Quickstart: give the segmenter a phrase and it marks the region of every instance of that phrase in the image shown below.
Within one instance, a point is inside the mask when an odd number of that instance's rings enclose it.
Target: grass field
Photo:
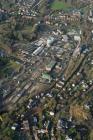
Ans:
[[[11,60],[10,63],[10,68],[14,69],[16,72],[20,72],[19,71],[21,67],[21,64]]]
[[[51,4],[51,8],[54,10],[66,10],[71,7],[70,6],[70,5],[66,3],[61,1],[56,0]]]
[[[27,26],[22,29],[22,33],[32,33],[33,27],[31,26]]]

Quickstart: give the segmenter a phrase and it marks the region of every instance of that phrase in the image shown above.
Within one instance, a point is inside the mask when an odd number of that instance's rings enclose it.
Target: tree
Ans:
[[[88,139],[93,140],[93,128],[90,133],[90,137],[89,135],[90,138]]]

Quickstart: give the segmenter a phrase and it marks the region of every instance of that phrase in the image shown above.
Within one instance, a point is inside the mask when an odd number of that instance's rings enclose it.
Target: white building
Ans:
[[[53,43],[55,39],[53,38],[55,37],[49,37],[47,40],[47,46],[50,47]]]
[[[35,56],[33,55],[38,55],[43,49],[43,47],[40,47],[38,48],[34,51],[32,55]]]
[[[74,39],[76,41],[81,41],[81,37],[80,36],[76,36],[75,34]]]

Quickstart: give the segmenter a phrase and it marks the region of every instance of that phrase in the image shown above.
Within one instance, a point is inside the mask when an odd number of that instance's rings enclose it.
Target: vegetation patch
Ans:
[[[13,72],[18,73],[19,72],[21,68],[21,64],[15,61],[10,60],[7,58],[0,58],[0,78],[4,77],[11,76],[11,74],[15,73]]]
[[[56,0],[51,4],[51,8],[54,10],[66,10],[71,7],[70,6],[70,5],[66,3],[61,1]]]
[[[10,67],[13,68],[16,72],[20,72],[19,71],[21,67],[20,63],[16,61],[10,61]]]
[[[76,104],[77,105],[74,105],[70,106],[70,115],[74,117],[76,120],[81,120],[79,121],[84,120],[88,120],[88,119],[90,115],[88,111],[87,110],[86,111],[84,107]]]

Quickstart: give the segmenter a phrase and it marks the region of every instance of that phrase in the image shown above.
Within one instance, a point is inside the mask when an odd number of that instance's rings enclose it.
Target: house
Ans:
[[[15,131],[18,125],[16,122],[15,124],[12,124],[14,125],[10,128]]]
[[[81,41],[81,37],[80,36],[76,36],[75,34],[74,39],[76,41]]]
[[[28,120],[24,120],[26,121],[23,121],[23,126],[24,130],[29,131],[30,129]]]
[[[62,41],[64,42],[68,42],[68,36],[66,35],[62,35]]]
[[[93,23],[93,13],[92,9],[90,9],[89,16],[88,15],[88,20]]]
[[[56,84],[57,89],[58,88],[62,88],[64,84],[64,82],[60,81],[57,83]]]
[[[49,132],[45,129],[40,129],[42,130],[38,130],[38,133],[41,133],[44,134]]]
[[[73,140],[67,136],[66,135],[66,140]]]

